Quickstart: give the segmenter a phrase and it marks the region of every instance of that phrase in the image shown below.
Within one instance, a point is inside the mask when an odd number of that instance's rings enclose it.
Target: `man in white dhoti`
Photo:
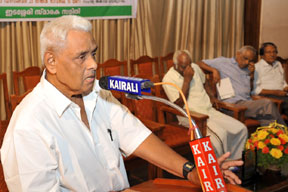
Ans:
[[[208,115],[209,117],[207,121],[208,128],[207,133],[209,135],[216,154],[218,157],[228,151],[232,152],[231,153],[230,159],[237,159],[241,158],[242,151],[247,137],[247,127],[239,121],[218,111],[213,108],[209,97],[204,87],[205,81],[205,76],[204,74],[197,64],[191,63],[192,60],[189,52],[185,50],[183,51],[176,51],[173,57],[174,67],[171,67],[169,71],[165,75],[162,82],[170,82],[175,84],[181,88],[187,100],[190,111],[194,111]],[[176,88],[164,84],[164,89],[169,99],[169,100],[182,107],[184,107],[184,102]],[[188,119],[183,117],[178,117],[179,124],[189,127]]]

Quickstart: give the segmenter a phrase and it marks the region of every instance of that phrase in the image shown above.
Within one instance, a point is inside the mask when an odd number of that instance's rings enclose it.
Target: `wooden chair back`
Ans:
[[[4,101],[5,111],[6,115],[5,120],[3,121],[1,119],[1,124],[3,123],[8,124],[8,123],[9,118],[10,120],[11,114],[10,103],[9,99],[8,86],[7,81],[7,77],[6,73],[2,73],[1,75],[0,73],[0,87],[2,87],[2,89],[0,89],[0,92],[2,96],[3,94]],[[5,121],[7,121],[7,122],[3,122]]]
[[[284,71],[285,77],[286,82],[288,83],[288,58],[284,59],[283,58],[278,56],[277,59],[282,65]]]
[[[5,119],[0,119],[0,147],[1,147],[4,136],[6,132],[6,130],[8,126],[11,115],[12,112],[11,112],[9,96],[8,89],[7,81],[7,77],[6,73],[2,73],[1,75],[0,73],[0,92],[2,96],[3,94],[5,113]],[[0,99],[2,97],[1,95]]]
[[[115,59],[110,59],[104,62],[105,63],[98,64],[97,71],[97,79],[98,79],[102,76],[108,76],[121,75],[128,76],[128,74],[127,61],[119,61]]]
[[[143,75],[147,75],[152,77],[155,74],[159,74],[159,64],[158,57],[155,57],[153,58],[146,55],[144,56],[142,56],[135,60],[131,59],[130,61],[131,69],[131,76],[138,75],[138,74]]]
[[[157,121],[157,111],[155,101],[150,100],[146,99],[141,99],[143,100],[130,100],[132,104],[132,110],[131,110],[135,115],[136,116],[142,119],[147,119],[158,122]],[[159,82],[159,76],[157,75],[152,76],[146,75],[135,75],[134,77],[142,78],[143,79],[147,79],[151,81],[152,82]],[[151,93],[148,93],[142,92],[142,94],[149,95],[155,95],[155,88],[152,87],[151,89]]]
[[[24,87],[24,92],[34,88],[38,83],[40,81],[41,71],[40,67],[34,66],[33,67],[29,67],[24,70],[20,72],[13,71],[13,75],[14,91],[15,95],[20,95],[20,83],[22,80]]]
[[[9,192],[9,191],[6,184],[3,171],[2,163],[0,163],[0,191],[3,192]]]
[[[20,95],[16,95],[14,94],[10,96],[11,103],[11,107],[12,111],[13,112],[17,106],[23,99],[25,96],[29,94],[32,90],[33,89],[29,89],[29,90],[24,93],[25,94]]]
[[[173,58],[174,52],[172,52],[170,53],[165,56],[161,56],[160,59],[160,72],[159,74],[161,80],[162,78],[170,68],[171,67],[174,65],[173,62]]]
[[[98,65],[96,73],[97,73],[97,79],[98,79],[102,76],[110,76],[121,75],[128,76],[128,72],[127,61],[121,61],[114,59],[109,59],[103,63],[99,64]],[[125,105],[130,109],[129,103],[128,105],[127,103],[127,99],[125,98],[125,94],[117,91],[113,91],[113,90],[111,91],[114,97],[118,99],[121,103]]]

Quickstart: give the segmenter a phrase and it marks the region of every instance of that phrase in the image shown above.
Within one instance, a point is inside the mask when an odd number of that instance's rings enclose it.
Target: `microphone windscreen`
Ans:
[[[99,81],[99,86],[103,89],[109,90],[108,87],[108,76],[104,76],[100,78]]]
[[[141,89],[145,89],[150,88],[154,86],[154,83],[150,81],[146,81],[141,84]]]

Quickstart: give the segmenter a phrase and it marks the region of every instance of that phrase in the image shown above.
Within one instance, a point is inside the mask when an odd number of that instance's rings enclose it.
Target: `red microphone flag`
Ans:
[[[202,187],[202,189],[206,192],[227,192],[226,186],[218,163],[213,149],[211,143],[209,135],[208,137],[197,139],[190,141],[190,145],[194,158],[195,164],[197,168],[199,177],[201,181]]]

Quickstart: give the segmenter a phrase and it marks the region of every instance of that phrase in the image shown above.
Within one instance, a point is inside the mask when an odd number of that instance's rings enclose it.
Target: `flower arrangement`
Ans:
[[[252,133],[250,138],[247,141],[245,145],[245,150],[250,151],[257,151],[257,165],[262,167],[267,168],[271,166],[276,166],[280,169],[285,163],[288,164],[288,134],[287,127],[278,123],[274,122],[265,127],[261,127],[257,128],[256,132]]]

